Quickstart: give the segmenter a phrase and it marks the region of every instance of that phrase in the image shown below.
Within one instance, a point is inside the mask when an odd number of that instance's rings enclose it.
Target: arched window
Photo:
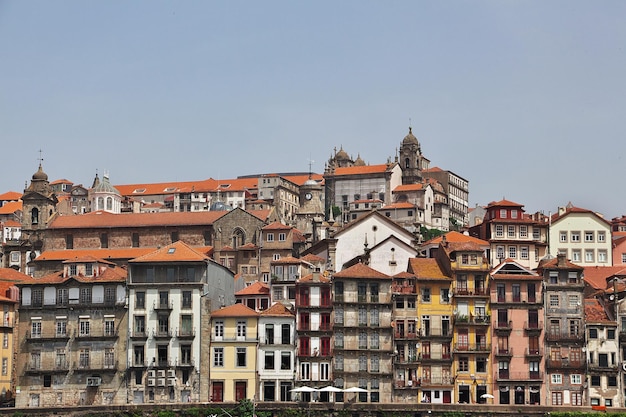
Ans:
[[[103,210],[104,208],[104,198],[102,197],[98,197],[97,199],[96,210]]]
[[[34,207],[31,211],[31,224],[36,225],[34,224],[38,224],[39,220],[39,212],[38,208]]]
[[[106,209],[108,210],[112,210],[113,208],[113,201],[112,197],[108,196],[106,200]]]
[[[405,168],[410,168],[410,160],[411,159],[407,158],[405,160]]]
[[[240,228],[236,228],[233,232],[232,239],[232,243],[233,249],[237,249],[236,248],[245,244],[245,234],[244,230]]]

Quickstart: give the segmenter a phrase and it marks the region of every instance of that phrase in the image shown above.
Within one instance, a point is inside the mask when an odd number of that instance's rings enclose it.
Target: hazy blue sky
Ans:
[[[21,191],[38,166],[39,149],[43,149],[44,169],[52,180],[63,178],[90,186],[96,171],[108,171],[115,184],[228,178],[255,173],[308,170],[308,159],[314,159],[313,170],[321,173],[335,146],[374,165],[393,157],[410,124],[432,166],[448,169],[469,180],[471,205],[507,198],[525,205],[528,212],[551,211],[568,203],[601,212],[609,218],[626,213],[626,141],[626,1],[361,1],[114,1],[0,1],[0,131],[2,146],[0,191]]]

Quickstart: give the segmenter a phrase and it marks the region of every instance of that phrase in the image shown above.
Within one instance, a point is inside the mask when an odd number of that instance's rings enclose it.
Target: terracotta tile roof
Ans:
[[[191,212],[138,213],[133,213],[115,214],[99,211],[80,215],[57,216],[49,225],[49,229],[99,228],[148,227],[181,226],[206,225],[211,224],[229,212],[225,211]]]
[[[602,290],[610,288],[611,292],[613,291],[612,284],[607,284],[607,279],[614,277],[626,277],[626,265],[619,265],[615,266],[592,266],[584,267],[584,281],[593,288],[596,289]]]
[[[311,179],[315,180],[318,184],[323,185],[324,183],[324,178],[322,174],[311,173],[309,178],[309,174],[297,175],[284,175],[282,177],[298,186],[302,186],[307,180]]]
[[[127,278],[127,269],[119,267],[107,267],[96,277],[74,276],[63,277],[63,271],[56,272],[39,278],[32,278],[27,282],[23,282],[17,286],[47,284],[60,284],[72,280],[82,283],[93,284],[103,282],[114,282],[125,283]]]
[[[62,261],[75,258],[82,258],[88,256],[98,259],[112,259],[116,260],[123,259],[133,259],[154,251],[157,248],[126,248],[122,249],[74,249],[70,250],[48,251],[44,252],[36,258],[36,261]]]
[[[448,242],[456,243],[465,242],[473,242],[479,245],[490,245],[487,241],[470,236],[460,233],[456,231],[452,231],[445,234],[446,240]],[[424,245],[434,244],[438,244],[442,242],[443,238],[442,236],[438,236],[424,243]]]
[[[63,264],[86,263],[100,263],[105,265],[116,266],[118,265],[113,262],[112,262],[94,257],[90,255],[86,255],[86,256],[68,259],[62,262]]]
[[[73,184],[73,182],[66,179],[57,179],[59,180],[55,180],[51,182],[50,181],[50,185],[63,184]]]
[[[16,201],[21,199],[22,195],[22,193],[11,191],[10,191],[0,194],[0,201],[5,201],[9,200],[10,201],[14,200]]]
[[[299,230],[294,228],[292,231],[292,241],[295,243],[304,243],[306,242],[306,238],[304,234]]]
[[[450,281],[451,277],[447,276],[441,268],[436,259],[432,258],[409,258],[409,272],[412,272],[419,280],[439,280]]]
[[[449,242],[445,247],[444,245],[444,250],[449,253],[456,251],[483,251],[482,245],[476,242],[467,241],[465,242]]]
[[[267,209],[263,210],[247,210],[245,211],[263,221],[266,221],[269,217],[272,211],[271,209]]]
[[[21,228],[21,223],[18,222],[13,220],[8,220],[3,222],[2,221],[2,225],[6,227],[11,227],[15,228],[16,227]]]
[[[499,207],[511,207],[520,208],[524,206],[521,204],[510,201],[510,200],[503,199],[499,201],[494,201],[490,202],[487,206],[488,208]]]
[[[317,263],[324,262],[327,260],[326,259],[316,255],[312,254],[308,254],[304,256],[301,259],[310,263]]]
[[[395,203],[383,206],[380,210],[391,209],[414,209],[417,205],[406,202],[398,202],[400,203]]]
[[[292,226],[285,225],[279,222],[275,222],[263,227],[262,230],[288,230],[292,229]]]
[[[562,214],[556,213],[552,214],[551,218],[553,223],[554,222],[570,214],[576,213],[587,214],[592,214],[598,219],[605,223],[610,225],[610,222],[603,217],[597,213],[591,210],[568,205],[565,210]]]
[[[270,292],[270,288],[267,284],[257,281],[239,291],[235,293],[236,296],[251,295],[268,295]]]
[[[16,270],[12,268],[0,268],[0,281],[5,282],[14,283],[18,283],[23,281],[27,281],[33,278]]]
[[[298,280],[299,283],[309,283],[313,282],[328,283],[330,282],[330,279],[322,273],[317,273],[317,280],[319,281],[315,281],[314,276],[314,274],[309,274],[303,277]]]
[[[420,183],[416,183],[414,184],[405,184],[397,186],[393,191],[392,189],[392,193],[400,192],[413,191],[418,191],[423,189],[424,188],[424,184]]]
[[[335,176],[361,175],[374,174],[378,173],[380,174],[384,173],[388,170],[389,166],[386,164],[380,164],[376,165],[355,166],[349,167],[340,167],[335,169]]]
[[[440,167],[436,166],[428,169],[424,170],[424,172],[441,172],[443,171]]]
[[[604,308],[597,299],[584,299],[585,313],[585,321],[588,323],[603,323],[612,322],[609,318],[607,313]]]
[[[196,192],[209,192],[217,190],[218,181],[211,179],[197,181],[175,182],[153,183],[135,184],[117,185],[113,186],[119,191],[122,196],[157,195],[166,195],[176,193],[186,189],[190,190],[192,189]],[[142,192],[135,192],[139,190],[145,190]]]
[[[247,243],[241,246],[239,246],[239,250],[254,250],[258,249],[258,246],[253,243],[249,242],[251,243]]]
[[[278,260],[274,260],[269,263],[272,265],[293,264],[301,264],[305,262],[300,258],[296,258],[291,256],[286,256],[288,257],[282,257]]]
[[[22,206],[22,201],[11,201],[4,203],[0,209],[0,214],[12,214],[16,212],[17,211],[21,211],[23,207]]]
[[[393,278],[405,279],[416,278],[417,278],[416,275],[410,272],[404,271],[401,272],[394,275],[393,274]]]
[[[163,262],[167,263],[172,262],[203,262],[209,259],[209,257],[198,251],[181,241],[178,241],[169,245],[157,250],[129,261],[131,263],[148,263]]]
[[[537,268],[538,271],[541,271],[545,269],[560,269],[581,270],[585,269],[581,266],[573,263],[568,260],[563,260],[563,265],[559,265],[559,257],[554,258],[540,261],[540,262]]]
[[[231,317],[258,317],[260,314],[254,310],[240,303],[237,303],[211,312],[211,317],[224,317],[222,318]]]
[[[286,317],[295,317],[295,313],[288,309],[283,303],[277,302],[272,305],[271,307],[264,311],[259,315],[263,316]]]
[[[362,263],[358,263],[348,268],[333,274],[333,278],[356,278],[379,279],[390,279],[391,277],[368,266]]]

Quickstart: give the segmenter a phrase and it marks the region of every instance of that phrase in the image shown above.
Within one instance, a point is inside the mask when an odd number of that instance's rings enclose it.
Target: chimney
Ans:
[[[566,267],[566,261],[567,263],[566,255],[562,253],[558,253],[557,256],[557,266],[560,267]]]

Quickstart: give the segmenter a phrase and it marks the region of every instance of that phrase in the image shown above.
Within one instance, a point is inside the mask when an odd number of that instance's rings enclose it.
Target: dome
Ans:
[[[405,144],[419,144],[417,139],[412,133],[412,129],[413,128],[409,127],[409,132],[404,138],[402,143]]]
[[[364,166],[366,165],[364,161],[360,156],[360,153],[357,158],[354,162],[354,165],[357,166]]]
[[[319,185],[318,182],[312,179],[308,179],[303,185],[304,186],[317,186]]]
[[[342,147],[339,152],[336,154],[335,159],[338,160],[349,160],[350,158],[346,151],[342,150],[344,149]]]
[[[47,175],[43,170],[41,164],[40,164],[37,172],[33,174],[32,179],[33,180],[41,180],[46,181],[48,180],[48,176]]]
[[[104,175],[102,181],[101,181],[94,187],[93,192],[96,193],[104,193],[120,195],[122,194],[114,187],[110,184],[109,179],[107,175]]]

